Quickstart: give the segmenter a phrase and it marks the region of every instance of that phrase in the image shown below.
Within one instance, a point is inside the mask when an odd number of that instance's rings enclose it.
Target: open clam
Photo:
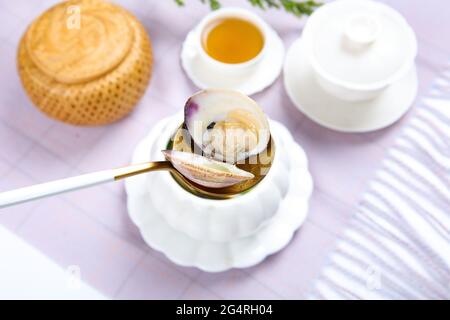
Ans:
[[[235,174],[233,180],[227,180],[227,186],[219,187],[223,181],[215,181],[215,186],[207,187],[201,182],[190,180],[200,189],[208,193],[207,197],[223,199],[227,199],[243,193],[249,190],[260,182],[270,170],[275,154],[275,147],[270,135],[268,120],[258,105],[252,100],[246,96],[237,92],[229,90],[209,89],[200,92],[188,99],[185,108],[185,121],[178,129],[169,143],[167,149],[204,156],[208,159],[217,161],[221,165],[234,165],[230,171]],[[173,178],[182,186],[189,191],[199,195],[180,175],[172,174]],[[254,142],[245,144],[245,137]],[[225,137],[220,144],[216,143],[221,137]],[[236,139],[228,138],[231,136],[236,137]],[[244,141],[237,139],[240,136]],[[244,134],[238,135],[239,131]]]
[[[186,103],[185,108],[185,125],[193,141],[202,151],[205,156],[233,164],[237,162],[258,154],[267,147],[270,137],[269,123],[265,115],[257,103],[248,97],[238,92],[229,90],[217,89],[208,89],[199,92],[190,97]]]

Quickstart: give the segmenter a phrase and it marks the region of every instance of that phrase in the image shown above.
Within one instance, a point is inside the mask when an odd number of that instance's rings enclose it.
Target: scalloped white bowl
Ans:
[[[126,181],[126,188],[128,196],[128,207],[131,218],[140,229],[143,236],[149,245],[163,252],[173,261],[182,265],[196,266],[207,271],[221,271],[233,267],[242,267],[251,265],[260,261],[266,256],[280,249],[288,243],[293,233],[301,224],[306,216],[309,198],[313,187],[312,180],[307,168],[307,160],[303,151],[293,140],[286,128],[277,122],[270,121],[271,132],[276,148],[274,160],[266,177],[250,191],[233,199],[223,200],[214,200],[197,197],[181,187],[168,172],[156,172],[131,178]],[[160,151],[165,149],[170,138],[184,120],[181,113],[170,118],[160,121],[137,147],[133,156],[133,163],[165,159]]]

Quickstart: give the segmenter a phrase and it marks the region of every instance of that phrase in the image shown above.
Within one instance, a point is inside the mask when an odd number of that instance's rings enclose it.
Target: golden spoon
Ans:
[[[190,153],[169,150],[163,151],[168,161],[163,161],[151,162],[87,174],[40,184],[10,191],[0,193],[0,208],[58,194],[92,186],[108,182],[116,181],[140,174],[149,172],[166,170],[171,172],[182,186],[193,193],[200,196],[217,199],[224,199],[233,196],[237,192],[226,192],[221,196],[219,189],[225,189],[231,186],[254,178],[253,174],[240,169],[233,165],[209,159],[202,156]],[[212,191],[215,187],[218,191]]]

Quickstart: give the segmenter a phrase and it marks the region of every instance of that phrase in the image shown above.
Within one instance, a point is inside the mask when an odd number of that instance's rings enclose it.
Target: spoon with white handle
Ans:
[[[217,161],[195,154],[179,151],[165,150],[163,153],[168,161],[158,161],[132,165],[125,167],[91,173],[45,183],[35,185],[1,193],[0,194],[0,208],[55,195],[76,190],[93,186],[104,183],[116,181],[140,174],[155,171],[170,171],[175,174],[182,177],[185,184],[192,190],[201,195],[210,196],[208,192],[194,184],[209,188],[221,188],[237,184],[250,179],[254,178],[254,175],[246,171],[239,169],[234,165]]]

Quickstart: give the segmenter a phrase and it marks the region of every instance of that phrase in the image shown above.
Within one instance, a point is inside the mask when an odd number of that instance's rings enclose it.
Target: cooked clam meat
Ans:
[[[185,123],[190,135],[194,141],[202,150],[205,155],[220,161],[224,161],[230,163],[234,163],[254,155],[258,154],[266,148],[270,138],[270,134],[269,125],[266,116],[256,102],[244,95],[235,91],[214,89],[208,89],[200,92],[192,96],[187,102],[185,108]]]
[[[233,118],[230,118],[214,124],[212,128],[205,131],[203,136],[204,146],[204,150],[207,154],[211,154],[214,156],[217,152],[217,159],[224,160],[227,162],[234,163],[237,161],[237,155],[244,154],[250,150],[255,149],[258,143],[258,135],[255,129],[247,127],[244,123],[237,121]]]

